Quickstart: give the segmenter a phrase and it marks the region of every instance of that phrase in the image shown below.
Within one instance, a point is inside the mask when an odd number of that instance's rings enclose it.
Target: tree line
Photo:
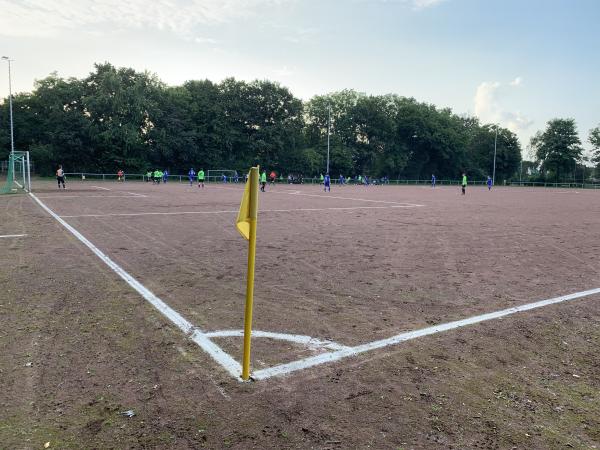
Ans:
[[[280,84],[266,80],[247,82],[230,78],[218,83],[207,80],[189,81],[180,86],[166,86],[154,74],[98,63],[86,79],[62,78],[54,74],[36,82],[33,92],[13,96],[15,141],[16,149],[29,151],[39,174],[52,174],[59,163],[72,172],[114,172],[118,169],[140,173],[152,168],[168,169],[172,173],[186,173],[189,168],[235,169],[242,173],[255,163],[278,173],[311,176],[325,172],[328,130],[330,138],[330,174],[350,176],[361,174],[403,179],[456,178],[465,170],[472,178],[484,178],[492,173],[494,146],[497,131],[496,179],[517,178],[521,163],[521,147],[516,135],[508,129],[480,123],[477,118],[457,115],[450,110],[393,94],[374,96],[347,90],[313,97],[305,103]],[[554,131],[536,135],[534,145],[545,175],[561,174],[573,159],[581,158],[581,145],[572,139],[548,144],[554,137]],[[0,159],[5,159],[10,149],[7,100],[0,107]],[[597,128],[593,137],[596,148],[600,147],[600,132]],[[556,146],[565,146],[569,150],[557,152]]]

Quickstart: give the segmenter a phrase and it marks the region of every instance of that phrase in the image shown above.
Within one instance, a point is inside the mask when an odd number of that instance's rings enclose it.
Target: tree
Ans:
[[[594,149],[592,156],[592,160],[596,165],[600,167],[600,125],[590,130],[589,141],[592,145]]]
[[[581,160],[583,149],[576,128],[575,119],[553,119],[548,122],[546,129],[542,132],[538,132],[531,140],[531,146],[535,151],[537,160],[547,177],[549,173],[555,176],[556,181],[560,180],[560,176],[575,170],[576,163]]]
[[[333,176],[365,174],[374,177],[384,176],[428,179],[433,172],[439,177],[456,178],[464,169],[474,178],[483,178],[492,172],[495,129],[489,125],[481,125],[476,118],[458,116],[450,110],[396,95],[366,95],[349,89],[314,97],[304,103],[283,86],[267,80],[247,82],[229,78],[217,84],[207,80],[191,80],[180,86],[166,86],[154,75],[105,63],[95,65],[94,70],[84,79],[64,79],[52,74],[37,83],[32,93],[19,94],[14,97],[16,147],[21,150],[30,150],[38,172],[45,174],[53,173],[56,164],[62,163],[70,171],[142,171],[151,168],[167,168],[173,173],[186,173],[190,167],[246,170],[255,164],[284,173],[315,175],[326,172],[329,109],[331,109],[330,171]],[[516,173],[520,160],[520,147],[516,136],[508,130],[499,128],[496,177],[507,178]],[[9,153],[8,101],[0,101],[0,158]],[[555,171],[573,167],[567,160],[557,170],[552,168],[553,156],[544,157],[546,165]]]

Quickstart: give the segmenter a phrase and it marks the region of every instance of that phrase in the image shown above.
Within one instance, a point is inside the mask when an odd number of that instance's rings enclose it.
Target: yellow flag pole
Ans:
[[[252,320],[253,302],[254,282],[255,264],[257,219],[258,203],[259,167],[254,167],[250,169],[249,183],[250,191],[250,198],[249,207],[250,211],[249,224],[249,241],[246,296],[244,326],[243,362],[242,366],[242,380],[247,381],[250,376],[250,358],[251,342]]]

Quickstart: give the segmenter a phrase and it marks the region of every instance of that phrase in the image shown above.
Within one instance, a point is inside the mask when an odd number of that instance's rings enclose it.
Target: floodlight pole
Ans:
[[[520,181],[519,185],[522,186],[522,172],[523,160],[521,156],[520,169]]]
[[[494,149],[493,171],[492,181],[492,185],[496,186],[495,185],[495,179],[496,165],[497,145],[498,129],[498,125],[496,124],[495,140]]]
[[[9,86],[9,106],[10,122],[11,144],[11,153],[14,158],[14,132],[13,115],[12,94],[12,90],[11,67],[11,59],[5,55],[0,58],[8,62]]]
[[[330,132],[331,112],[331,106],[329,103],[328,108],[328,124],[327,145],[327,164],[326,173],[329,174],[330,156]]]

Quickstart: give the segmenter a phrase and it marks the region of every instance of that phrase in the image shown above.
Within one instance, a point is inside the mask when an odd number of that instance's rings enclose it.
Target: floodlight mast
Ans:
[[[495,186],[495,181],[496,163],[497,145],[498,129],[498,125],[496,124],[495,136],[494,151],[493,169],[492,184],[493,185]]]
[[[4,60],[8,62],[9,86],[9,104],[10,122],[11,144],[11,153],[14,158],[14,128],[13,115],[12,94],[12,90],[11,67],[11,59],[7,56],[2,56],[0,59]]]
[[[326,173],[329,174],[330,158],[330,139],[331,119],[331,106],[332,105],[328,104],[328,121],[327,148],[327,162]]]

